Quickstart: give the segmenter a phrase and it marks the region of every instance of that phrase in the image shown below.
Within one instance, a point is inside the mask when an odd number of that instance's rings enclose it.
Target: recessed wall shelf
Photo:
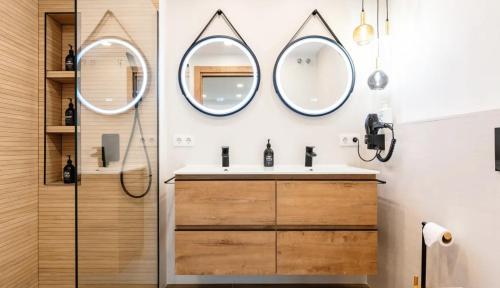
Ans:
[[[56,134],[74,134],[75,132],[75,127],[73,126],[47,126],[47,133]]]
[[[45,109],[44,122],[45,127],[44,158],[44,183],[48,186],[71,186],[72,184],[63,184],[63,169],[66,164],[68,154],[75,162],[75,126],[64,126],[65,120],[65,110],[69,107],[70,100],[75,104],[75,91],[76,75],[75,71],[65,71],[65,59],[69,51],[69,45],[75,47],[75,13],[68,12],[68,13],[55,12],[53,13],[45,13],[44,18],[44,61],[44,104]]]
[[[67,84],[74,84],[75,82],[75,72],[73,71],[47,71],[46,76],[46,78],[60,83]]]
[[[72,187],[70,186],[75,186],[75,183],[67,184],[62,181],[56,181],[54,182],[46,183],[47,186],[68,186]]]

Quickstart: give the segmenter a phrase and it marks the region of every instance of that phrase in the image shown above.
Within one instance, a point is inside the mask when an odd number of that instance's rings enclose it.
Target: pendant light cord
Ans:
[[[362,0],[362,12],[365,12],[364,5],[364,0]]]
[[[389,19],[389,0],[386,0],[386,20],[388,23]]]
[[[377,10],[376,17],[377,17],[376,21],[377,39],[377,52],[376,65],[376,69],[380,68],[379,67],[380,49],[380,40],[379,23],[379,1],[381,0],[377,0]]]

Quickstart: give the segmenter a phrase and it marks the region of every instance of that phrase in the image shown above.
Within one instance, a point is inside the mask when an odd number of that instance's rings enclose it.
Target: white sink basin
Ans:
[[[316,165],[312,167],[307,167],[296,165],[282,165],[270,168],[268,168],[256,165],[234,165],[227,168],[224,168],[220,166],[210,165],[191,165],[175,171],[175,175],[284,175],[317,174],[319,175],[324,174],[332,175],[339,174],[347,174],[374,175],[379,174],[379,171],[365,169],[344,165]]]

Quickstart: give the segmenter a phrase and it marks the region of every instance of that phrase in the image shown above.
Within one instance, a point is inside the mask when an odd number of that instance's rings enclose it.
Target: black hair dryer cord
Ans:
[[[134,119],[131,133],[126,149],[123,162],[122,163],[120,174],[120,180],[121,186],[124,192],[129,196],[136,199],[145,197],[149,192],[151,188],[152,184],[152,177],[153,177],[152,173],[151,162],[148,153],[147,147],[145,142],[144,135],[142,127],[140,120],[139,112],[139,108],[137,105],[135,108]],[[124,181],[124,177],[125,177],[124,173],[125,165],[127,160],[131,145],[135,133],[136,125],[139,129],[140,137],[145,155],[147,163],[148,175],[148,184],[146,189],[140,194],[133,194],[128,190]]]
[[[393,154],[396,142],[396,139],[393,138],[391,142],[391,144],[388,152],[386,156],[384,157],[379,153],[376,155],[377,159],[381,162],[388,162],[391,158]]]

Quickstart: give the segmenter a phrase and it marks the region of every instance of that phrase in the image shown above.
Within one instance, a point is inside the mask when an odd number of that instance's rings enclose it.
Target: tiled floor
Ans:
[[[203,285],[199,284],[185,284],[181,285],[179,284],[177,285],[169,285],[166,287],[171,288],[223,288],[262,288],[260,287],[269,288],[297,288],[301,287],[322,288],[369,288],[369,286],[364,284],[212,284],[208,285],[208,284]]]

